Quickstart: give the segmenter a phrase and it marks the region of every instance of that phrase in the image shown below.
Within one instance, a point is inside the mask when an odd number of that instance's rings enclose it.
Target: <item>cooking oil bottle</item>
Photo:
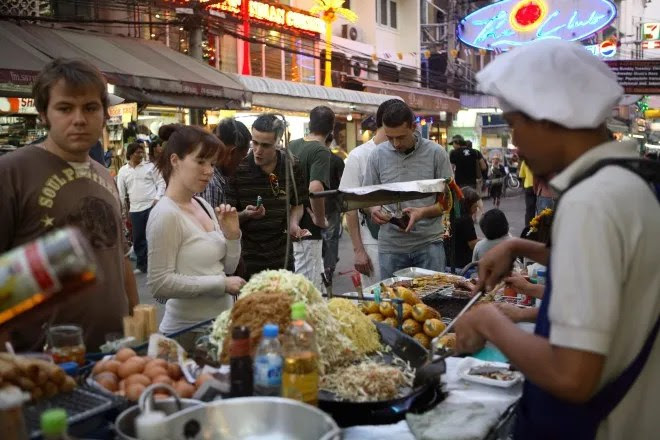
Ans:
[[[318,354],[316,348],[313,328],[306,321],[306,306],[302,301],[292,304],[292,321],[285,335],[283,349],[282,388],[282,397],[298,400],[314,406],[318,405],[318,384],[319,380],[318,367]]]

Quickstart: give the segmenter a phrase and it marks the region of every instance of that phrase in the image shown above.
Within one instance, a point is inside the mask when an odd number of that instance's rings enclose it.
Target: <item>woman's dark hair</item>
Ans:
[[[465,198],[460,202],[461,210],[461,216],[471,216],[471,211],[473,206],[480,201],[480,197],[474,189],[470,187],[463,187],[461,189]]]
[[[144,147],[141,143],[134,142],[129,144],[128,145],[126,149],[126,156],[127,160],[130,160],[131,156],[139,149],[144,149]]]
[[[224,118],[219,123],[214,130],[214,133],[226,146],[231,145],[235,147],[239,150],[246,150],[249,148],[252,137],[250,131],[243,123],[232,118]]]
[[[415,115],[405,102],[400,100],[396,100],[386,105],[382,120],[384,126],[393,128],[398,127],[404,124],[410,126],[414,123]]]
[[[155,162],[155,152],[157,147],[162,146],[163,141],[159,138],[156,138],[149,144],[148,151],[149,160],[152,162]]]
[[[494,208],[484,214],[479,223],[481,229],[487,239],[494,240],[502,237],[508,234],[509,230],[509,225],[505,214],[501,210]]]
[[[204,159],[215,158],[220,148],[225,148],[224,144],[215,136],[202,128],[193,126],[187,126],[179,124],[168,124],[160,127],[158,135],[165,143],[164,149],[156,165],[168,185],[172,172],[172,167],[170,159],[171,155],[175,154],[181,159],[194,152],[200,147],[196,157]]]

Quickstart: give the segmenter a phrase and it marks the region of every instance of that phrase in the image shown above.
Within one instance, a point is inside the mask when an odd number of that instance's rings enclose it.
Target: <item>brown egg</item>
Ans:
[[[130,358],[135,356],[137,355],[135,351],[129,348],[122,348],[116,353],[115,358],[117,360],[121,362],[124,362]]]
[[[175,383],[174,382],[169,376],[165,374],[166,375],[161,375],[154,378],[152,383],[155,384],[159,383],[163,383],[168,385],[172,385]]]
[[[132,357],[127,360],[121,364],[118,370],[118,376],[124,379],[134,374],[142,373],[144,369],[145,362],[139,357]]]
[[[142,393],[145,389],[144,385],[137,383],[135,383],[131,385],[126,387],[125,395],[128,400],[133,401],[137,401]]]
[[[149,368],[145,368],[144,372],[142,372],[152,380],[156,377],[163,375],[167,375],[168,373],[167,369],[163,367],[161,367],[157,365],[154,365]]]
[[[135,374],[130,376],[125,379],[126,386],[129,386],[135,383],[139,383],[145,386],[145,387],[150,385],[151,383],[151,379],[145,375],[143,374]]]
[[[145,370],[148,369],[155,367],[155,366],[160,367],[164,369],[167,368],[168,362],[163,359],[151,359],[153,360],[149,360],[145,366]]]
[[[182,375],[183,375],[181,369],[179,365],[174,363],[170,363],[167,368],[168,372],[168,374],[172,379],[176,381],[180,379],[181,379]]]
[[[177,381],[174,386],[177,393],[181,398],[191,398],[195,391],[195,386],[189,383],[184,379],[180,379],[182,380]]]
[[[108,361],[104,360],[103,360],[96,363],[93,368],[92,373],[94,375],[101,373],[105,371],[106,367]]]
[[[116,392],[118,389],[118,377],[114,373],[108,372],[103,372],[94,376],[94,380],[100,385],[107,390],[111,392]]]
[[[201,387],[204,383],[205,382],[211,379],[213,379],[213,376],[212,375],[207,373],[202,373],[204,374],[200,374],[197,378],[195,384],[197,387]]]
[[[122,363],[116,360],[107,360],[105,364],[105,370],[103,371],[111,372],[115,374],[118,374],[118,370],[121,364]]]

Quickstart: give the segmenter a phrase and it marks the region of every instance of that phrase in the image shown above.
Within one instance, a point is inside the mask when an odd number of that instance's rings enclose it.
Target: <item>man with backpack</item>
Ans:
[[[660,225],[659,178],[658,166],[639,158],[635,143],[610,141],[604,123],[624,93],[611,70],[577,43],[543,39],[518,48],[498,57],[477,75],[481,91],[496,97],[513,132],[513,142],[534,174],[543,178],[557,173],[550,183],[560,196],[557,202],[550,246],[521,239],[509,239],[489,251],[479,262],[479,281],[474,291],[487,290],[509,274],[514,257],[524,256],[548,266],[547,283],[534,335],[519,328],[490,303],[470,310],[456,323],[457,351],[476,352],[489,340],[527,377],[516,424],[514,439],[587,439],[654,438],[660,429],[655,390],[660,389],[660,344],[657,337],[660,311],[660,273],[658,269]]]

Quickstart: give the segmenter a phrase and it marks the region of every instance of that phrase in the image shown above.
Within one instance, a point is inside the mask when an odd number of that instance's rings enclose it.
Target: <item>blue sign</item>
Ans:
[[[457,28],[458,38],[467,45],[486,50],[507,50],[539,39],[558,39],[574,41],[584,39],[610,24],[616,16],[616,6],[608,0],[503,0],[475,11],[461,20]]]

